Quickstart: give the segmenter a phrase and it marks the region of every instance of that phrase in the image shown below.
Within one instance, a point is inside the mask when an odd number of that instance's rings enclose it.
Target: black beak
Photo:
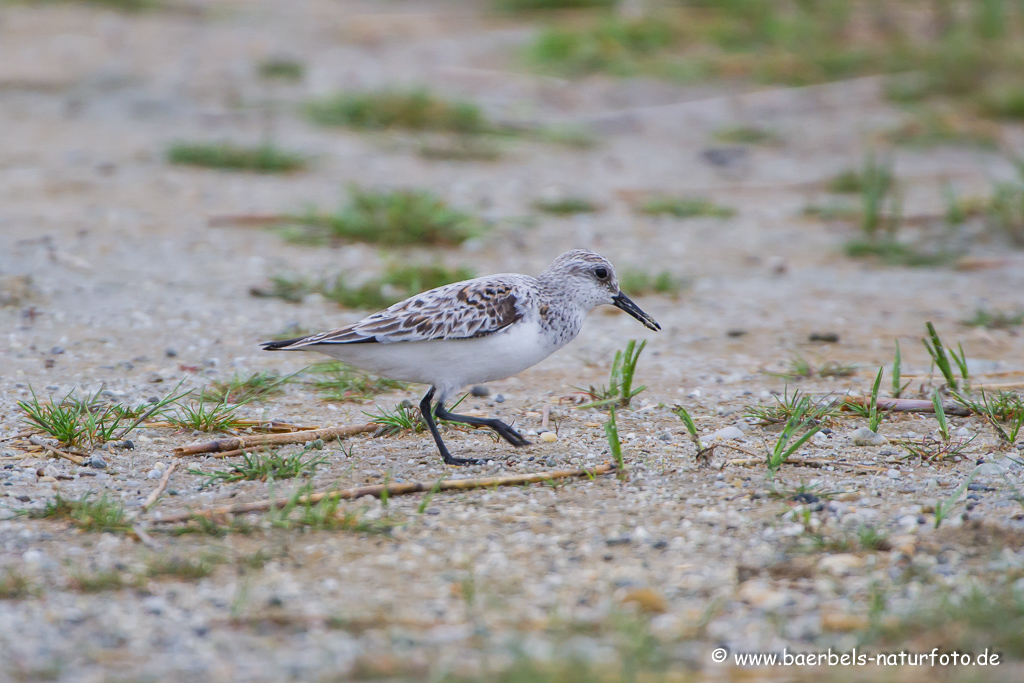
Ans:
[[[643,311],[630,299],[620,291],[619,293],[612,298],[614,306],[624,311],[641,322],[646,328],[656,331],[660,331],[661,327],[652,317]]]

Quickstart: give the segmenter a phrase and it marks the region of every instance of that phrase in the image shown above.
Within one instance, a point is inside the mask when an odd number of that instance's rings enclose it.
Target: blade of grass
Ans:
[[[901,381],[902,361],[900,345],[898,339],[895,340],[896,350],[892,373],[893,374],[892,387],[893,398],[900,398],[903,392],[911,382],[901,385]]]
[[[943,407],[941,398],[937,389],[933,391],[932,401],[939,426],[939,431],[943,441],[947,443],[951,440],[948,424]]]
[[[608,420],[604,423],[604,428],[611,454],[617,468],[617,477],[621,480],[625,478],[626,474],[623,455],[617,426],[615,405],[610,408]]]
[[[880,367],[873,385],[870,401],[869,412],[869,427],[872,432],[877,432],[881,419],[881,414],[878,409],[878,399],[879,391],[883,374],[883,368]]]
[[[932,322],[927,322],[926,327],[930,338],[922,340],[925,347],[932,359],[935,365],[943,375],[951,391],[959,391],[959,385],[953,372],[943,344]]]

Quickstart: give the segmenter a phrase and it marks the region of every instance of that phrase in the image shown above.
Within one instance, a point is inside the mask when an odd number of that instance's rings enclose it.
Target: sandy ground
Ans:
[[[560,250],[594,248],[621,268],[667,269],[691,283],[679,298],[645,297],[640,302],[665,328],[655,335],[615,310],[595,310],[576,342],[548,360],[465,404],[537,433],[545,406],[558,426],[558,440],[515,452],[477,432],[447,435],[452,452],[494,461],[449,476],[483,476],[600,463],[608,459],[602,412],[576,410],[563,400],[578,386],[605,383],[612,355],[630,338],[648,339],[637,380],[649,387],[619,417],[630,477],[437,495],[421,515],[421,496],[351,502],[345,510],[401,522],[389,535],[271,529],[219,537],[153,533],[156,550],[123,535],[79,533],[67,523],[21,517],[54,497],[109,492],[135,514],[175,447],[209,437],[165,428],[139,429],[133,451],[103,452],[108,469],[81,468],[0,442],[0,564],[32,578],[35,596],[0,602],[0,679],[262,681],[477,675],[524,657],[617,666],[635,631],[652,636],[667,668],[698,679],[739,675],[709,656],[719,643],[735,651],[848,648],[862,641],[871,591],[885,591],[889,614],[907,614],[945,593],[1012,583],[1022,571],[1021,473],[979,418],[953,419],[953,428],[980,434],[958,462],[918,463],[897,446],[854,447],[849,434],[864,421],[846,417],[803,449],[807,457],[846,462],[817,469],[785,466],[772,481],[763,468],[725,464],[744,454],[719,448],[710,467],[696,466],[693,447],[671,407],[683,403],[706,433],[736,424],[745,434],[735,445],[764,455],[777,433],[744,420],[746,406],[770,402],[785,381],[767,374],[794,356],[858,364],[854,378],[804,380],[798,388],[816,394],[868,391],[876,367],[890,364],[899,338],[908,375],[926,375],[929,363],[919,340],[932,320],[948,342],[963,341],[976,376],[990,382],[1019,382],[1024,374],[1024,336],[958,326],[980,306],[1010,311],[1024,307],[1024,253],[968,230],[968,269],[886,269],[851,261],[840,250],[855,228],[804,219],[803,206],[826,199],[821,183],[860,158],[875,134],[901,120],[872,79],[797,90],[749,91],[594,78],[579,83],[532,75],[516,60],[529,24],[480,18],[467,3],[257,2],[208,4],[206,10],[120,14],[70,4],[0,6],[0,267],[8,304],[0,309],[0,439],[24,431],[18,399],[106,388],[116,400],[138,404],[184,380],[186,388],[266,369],[294,373],[313,358],[261,352],[256,345],[291,326],[318,331],[361,316],[314,297],[300,304],[251,297],[249,288],[282,271],[367,277],[395,260],[468,265],[477,272],[539,272]],[[497,162],[437,162],[417,158],[411,138],[315,128],[298,114],[299,102],[337,89],[423,83],[443,93],[474,98],[497,120],[592,125],[601,142],[589,151],[514,139]],[[320,248],[287,244],[272,230],[210,226],[213,217],[336,206],[351,181],[370,187],[425,187],[494,223],[486,235],[457,249],[384,251],[367,245]],[[432,481],[444,470],[429,437],[418,435],[331,443],[312,483],[315,490],[383,481]],[[983,194],[1013,168],[996,152],[943,148],[897,153],[908,216],[942,214],[941,183],[952,181],[963,195]],[[316,156],[311,171],[280,177],[168,166],[162,154],[172,140],[258,141],[269,132],[280,146]],[[318,425],[359,423],[373,404],[329,403],[300,382],[241,414]],[[180,510],[266,498],[269,485],[254,481],[206,488],[182,463],[149,520]],[[154,556],[197,557],[216,557],[216,570],[204,579],[145,579],[133,587],[91,593],[76,589],[75,572],[141,573]],[[637,216],[628,201],[646,191],[704,196],[738,209],[734,218],[681,220]],[[747,149],[741,161],[723,168],[705,160],[716,129],[755,124],[778,132],[779,145]],[[888,551],[795,552],[799,539],[819,529],[838,537],[868,524],[889,534]],[[963,482],[981,457],[993,465],[976,476],[981,492],[935,532],[927,510]],[[535,215],[532,201],[557,194],[583,194],[604,206],[600,213],[563,219]],[[308,65],[302,84],[268,86],[255,76],[255,63],[278,54]],[[933,418],[907,415],[882,424],[885,436],[935,434]],[[790,496],[801,482],[833,494],[805,519]],[[420,397],[422,387],[377,397],[381,407]],[[839,343],[809,343],[813,332],[835,332]],[[1020,666],[1007,663],[997,674],[1019,681]],[[792,677],[792,671],[763,670],[743,675]],[[1007,128],[1005,145],[1019,145],[1022,131]],[[189,458],[209,471],[223,463]]]

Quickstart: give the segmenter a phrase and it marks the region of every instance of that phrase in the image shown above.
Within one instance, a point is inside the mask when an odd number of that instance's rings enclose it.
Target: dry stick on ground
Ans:
[[[176,448],[171,452],[178,457],[249,449],[257,446],[305,443],[319,439],[325,442],[350,436],[376,431],[381,426],[372,422],[360,425],[336,427],[276,434],[266,434],[222,439]]]
[[[724,442],[718,442],[709,447],[709,449],[712,450],[719,447],[722,447],[738,451],[746,454],[752,457],[760,457],[754,453],[737,445]]]
[[[935,413],[935,409],[932,400],[879,398],[877,402],[878,409],[883,411],[902,412]],[[973,414],[971,410],[959,404],[951,402],[943,402],[943,409],[946,414],[965,417]],[[843,407],[851,405],[865,406],[869,404],[871,398],[849,397],[843,400]]]
[[[159,545],[140,525],[135,525],[131,527],[132,532],[141,543],[153,550],[159,550]]]
[[[254,448],[247,448],[245,449],[238,449],[227,451],[212,453],[208,454],[210,457],[220,459],[233,457],[242,455],[248,452],[249,453],[253,452]],[[266,448],[266,446],[260,446],[257,448]]]
[[[44,449],[48,454],[71,461],[77,465],[83,465],[86,459],[83,457],[72,454],[50,447],[44,447]]]
[[[463,490],[546,482],[551,480],[585,476],[591,477],[615,472],[615,465],[607,463],[590,469],[557,470],[532,474],[466,479],[367,486],[338,491],[329,491],[298,497],[297,504],[308,505],[317,503],[325,498],[336,499],[355,499],[365,496],[380,497],[385,491],[388,497],[430,491]],[[264,512],[274,508],[282,508],[289,503],[289,499],[276,499],[245,503],[199,511],[173,514],[152,522],[161,524],[185,522],[195,517],[211,518],[231,514],[242,514],[252,512]]]
[[[790,457],[782,464],[818,468],[833,466],[877,472],[885,472],[888,468],[862,464],[845,462],[826,459],[819,459],[797,458]],[[765,463],[767,459],[760,457],[755,457],[751,458],[743,458],[726,461],[722,466],[723,468],[727,465],[749,467]]]
[[[0,438],[0,442],[18,439],[30,436],[35,432],[29,431],[25,432],[18,433],[7,437]]]
[[[41,437],[34,436],[29,439],[31,444],[41,447],[46,454],[66,459],[78,465],[82,465],[85,461],[84,457],[68,453],[52,446],[45,442]]]
[[[158,498],[167,486],[172,473],[180,461],[174,461],[165,471],[158,483],[157,487],[147,496],[142,506],[142,511],[145,512],[153,505],[157,502]]]
[[[279,433],[287,433],[305,431],[309,431],[319,429],[317,426],[299,425],[288,423],[272,421],[266,422],[255,420],[240,419],[231,421],[231,428],[224,430],[233,433],[239,430],[252,429],[262,432]],[[178,427],[179,425],[169,422],[153,422],[147,424],[147,427],[155,428],[166,427]]]

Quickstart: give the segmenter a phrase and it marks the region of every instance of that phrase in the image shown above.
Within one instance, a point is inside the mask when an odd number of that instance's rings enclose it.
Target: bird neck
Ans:
[[[589,311],[578,303],[578,298],[573,296],[571,282],[564,277],[551,277],[548,270],[538,278],[539,287],[542,297],[538,309],[539,321],[542,329],[550,335],[557,347],[562,347],[577,336]]]

